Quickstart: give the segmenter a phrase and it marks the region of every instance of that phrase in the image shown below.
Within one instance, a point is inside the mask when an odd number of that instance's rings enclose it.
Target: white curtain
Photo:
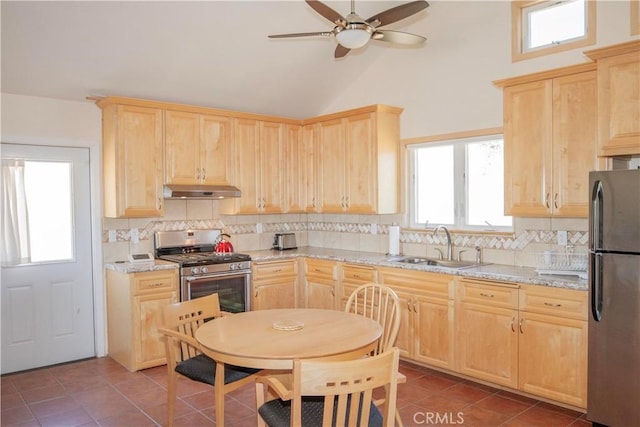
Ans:
[[[24,173],[25,168],[24,161],[19,159],[2,159],[2,193],[1,200],[2,204],[1,221],[2,240],[1,249],[1,262],[3,266],[12,266],[30,262],[28,215],[25,186]]]

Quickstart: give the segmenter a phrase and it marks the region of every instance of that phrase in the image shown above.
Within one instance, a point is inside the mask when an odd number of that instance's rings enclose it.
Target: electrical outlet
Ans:
[[[568,242],[568,234],[566,230],[558,230],[557,233],[557,244],[562,246],[566,246]]]
[[[377,224],[373,223],[372,223],[370,227],[370,232],[372,235],[376,235],[378,230],[377,229]]]
[[[139,242],[139,232],[138,228],[132,228],[130,231],[131,242],[134,244],[138,244]]]
[[[108,230],[108,242],[112,243],[117,241],[117,234],[116,230]]]
[[[259,222],[259,223],[256,224],[256,231],[259,235],[260,234],[263,232],[263,224]]]

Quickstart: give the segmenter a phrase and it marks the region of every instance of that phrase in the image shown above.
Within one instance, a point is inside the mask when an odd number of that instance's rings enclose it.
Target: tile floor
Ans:
[[[130,373],[109,357],[88,360],[1,377],[1,427],[24,426],[69,427],[73,426],[138,427],[164,425],[166,421],[166,366]],[[435,425],[494,426],[571,426],[575,427],[590,426],[583,414],[467,381],[408,363],[401,362],[401,371],[407,375],[407,383],[398,386],[398,405],[406,426]],[[212,387],[185,380],[179,382],[175,427],[215,426]],[[253,386],[246,386],[227,396],[226,405],[227,427],[254,426],[257,422],[254,408],[255,394]]]

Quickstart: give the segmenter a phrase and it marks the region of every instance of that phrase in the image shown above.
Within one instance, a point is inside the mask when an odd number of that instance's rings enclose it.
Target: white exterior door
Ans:
[[[12,202],[12,196],[6,193],[18,184],[6,189],[5,185],[12,180],[5,165],[19,163],[24,166],[23,194],[26,194],[27,232],[23,232],[22,258],[16,262],[15,257],[7,261],[3,247],[3,265],[1,273],[1,370],[3,374],[95,356],[91,226],[89,149],[9,144],[0,144],[3,163],[2,202],[3,227],[11,227],[16,220],[4,221],[11,209],[6,206]],[[8,238],[7,228],[3,228],[3,240]],[[11,251],[16,246],[8,245]]]

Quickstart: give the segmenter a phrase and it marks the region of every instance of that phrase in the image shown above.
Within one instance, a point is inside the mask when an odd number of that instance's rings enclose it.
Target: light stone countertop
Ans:
[[[120,272],[130,274],[130,273],[145,272],[173,269],[178,269],[179,265],[177,263],[161,260],[154,260],[151,262],[138,263],[124,262],[114,262],[105,264],[106,269]]]
[[[584,291],[588,291],[588,282],[575,276],[540,275],[531,267],[521,267],[497,264],[489,264],[476,267],[461,269],[456,269],[420,264],[407,264],[388,261],[389,256],[384,254],[334,249],[307,247],[301,247],[297,249],[281,251],[273,250],[250,251],[246,252],[255,262],[302,257],[308,257],[375,266],[381,266],[454,275],[465,277],[505,282],[546,286]]]

